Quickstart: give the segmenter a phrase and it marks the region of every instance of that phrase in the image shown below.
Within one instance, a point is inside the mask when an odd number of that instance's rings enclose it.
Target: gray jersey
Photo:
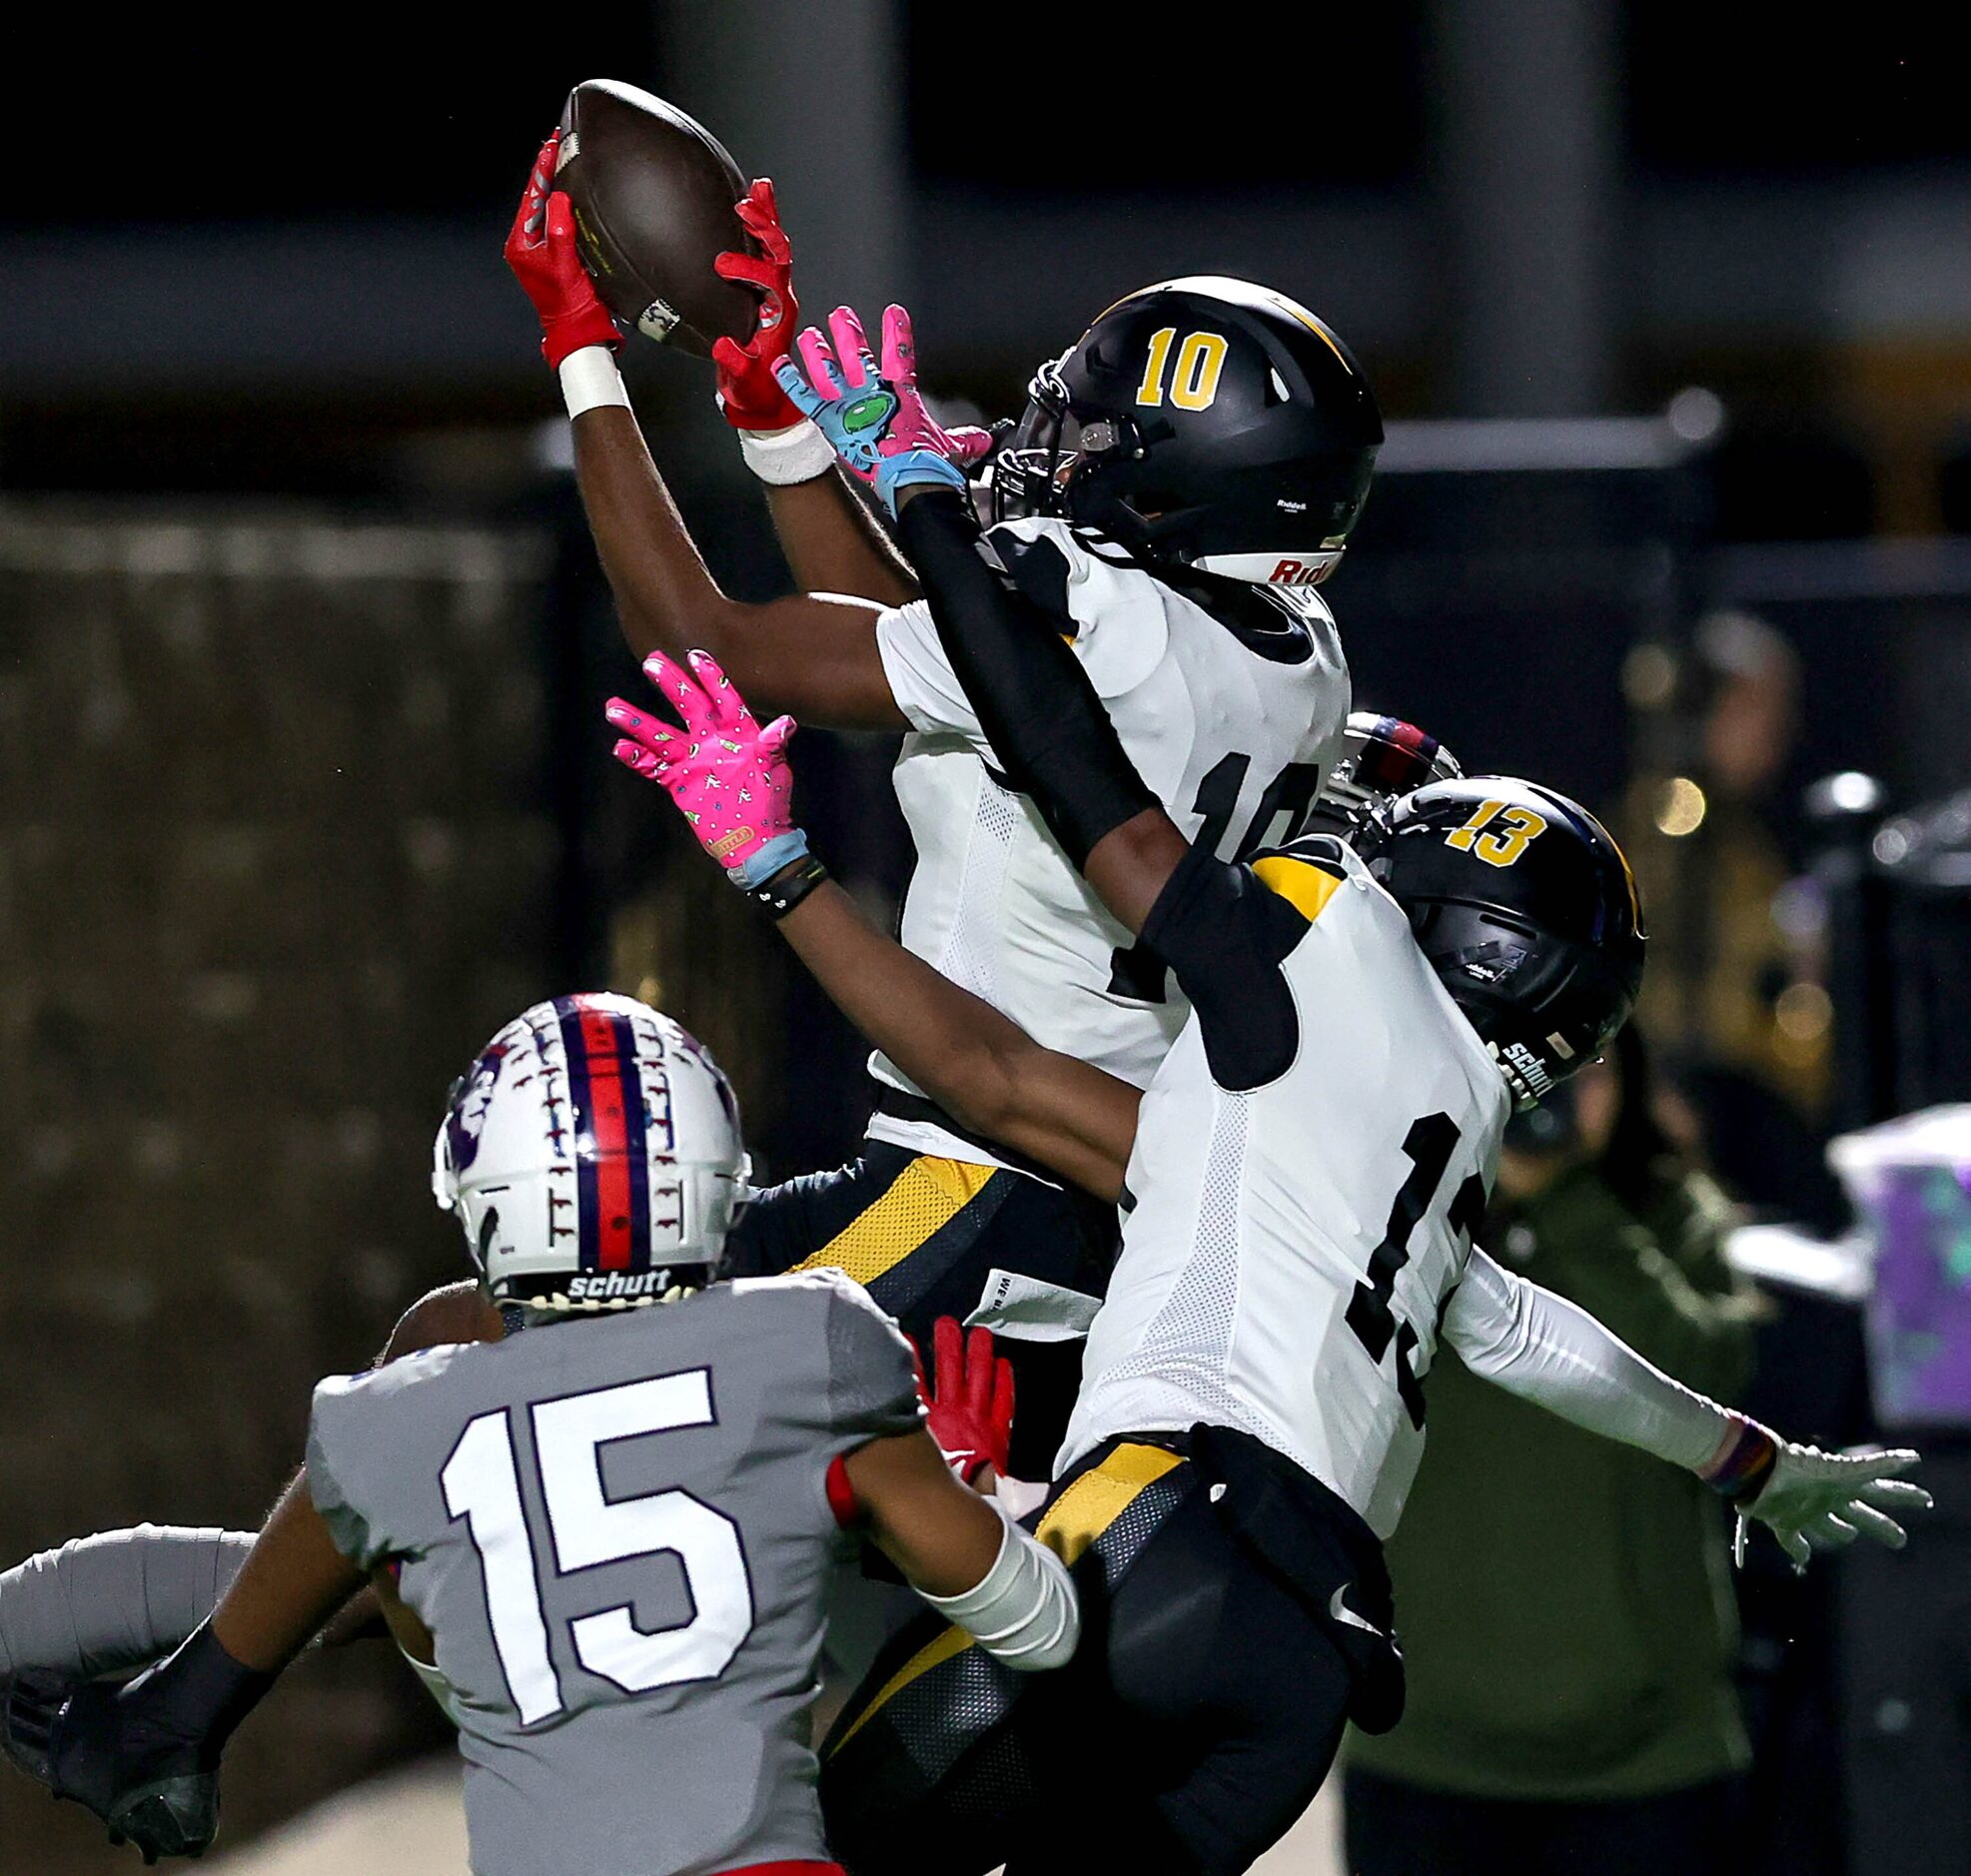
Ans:
[[[825,1855],[806,1712],[816,1688],[824,1587],[840,1538],[825,1479],[831,1460],[874,1437],[904,1433],[921,1423],[909,1349],[891,1321],[839,1272],[818,1272],[726,1285],[668,1306],[530,1329],[504,1344],[444,1347],[317,1390],[307,1464],[312,1491],[342,1550],[367,1568],[398,1559],[401,1596],[431,1629],[467,1764],[467,1807],[474,1868],[482,1876],[688,1876]]]

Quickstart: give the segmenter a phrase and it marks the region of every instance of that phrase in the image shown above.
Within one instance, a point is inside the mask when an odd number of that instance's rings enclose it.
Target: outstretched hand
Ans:
[[[783,356],[774,367],[774,377],[792,404],[816,423],[849,471],[870,483],[893,516],[903,487],[926,484],[966,489],[965,467],[979,460],[991,447],[990,435],[975,428],[946,432],[927,411],[916,383],[914,344],[908,313],[894,304],[884,313],[880,370],[855,312],[842,306],[829,317],[829,340],[811,327],[796,342],[800,365]]]
[[[1787,1555],[1803,1569],[1813,1552],[1843,1548],[1864,1534],[1891,1548],[1902,1549],[1908,1538],[1899,1517],[1933,1506],[1930,1492],[1899,1475],[1918,1463],[1919,1452],[1908,1448],[1838,1454],[1779,1440],[1771,1472],[1755,1496],[1740,1504],[1741,1515],[1769,1526]]]
[[[657,651],[644,661],[643,672],[683,718],[682,732],[618,697],[609,699],[604,716],[621,735],[611,750],[618,762],[665,788],[701,845],[742,889],[753,891],[806,851],[806,840],[791,818],[792,775],[785,753],[797,725],[784,714],[762,729],[716,661],[702,650],[687,653],[688,670]]]

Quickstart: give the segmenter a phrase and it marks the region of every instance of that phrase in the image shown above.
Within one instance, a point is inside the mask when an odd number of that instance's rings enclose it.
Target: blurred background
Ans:
[[[1971,1147],[1953,1117],[1868,1135],[1834,1177],[1827,1141],[1971,1097],[1971,131],[1943,10],[1888,4],[1830,34],[1794,9],[1667,0],[1394,0],[1338,15],[1238,4],[1198,16],[1012,0],[963,9],[894,0],[659,0],[526,27],[417,5],[324,15],[284,50],[184,21],[51,22],[40,61],[9,75],[32,139],[0,220],[0,1566],[78,1531],[146,1519],[254,1525],[299,1452],[311,1381],[369,1360],[399,1309],[464,1267],[427,1190],[429,1140],[449,1081],[492,1029],[536,996],[603,984],[661,1000],[732,1068],[769,1178],[847,1158],[866,1112],[857,1046],[606,753],[599,700],[634,682],[579,515],[556,394],[498,249],[530,159],[573,81],[613,75],[676,100],[778,187],[806,311],[906,300],[932,388],[993,418],[1018,412],[1028,374],[1121,293],[1173,273],[1241,273],[1306,301],[1356,348],[1392,421],[1374,495],[1329,592],[1365,705],[1419,720],[1477,769],[1534,773],[1604,808],[1643,875],[1653,941],[1645,1010],[1662,1150],[1734,1201],[1714,1286],[1745,1348],[1737,1396],[1799,1437],[1921,1436],[1942,1507],[1908,1556],[1855,1558],[1796,1583],[1762,1546],[1731,1585],[1702,1534],[1733,1712],[1700,1782],[1726,1792],[1744,1870],[1925,1876],[1971,1863]],[[239,1740],[228,1785],[230,1846],[443,1739],[394,1660],[362,1648],[308,1662]],[[710,369],[632,339],[624,365],[654,451],[719,577],[742,598],[786,587],[761,501],[711,404]],[[910,864],[879,738],[804,740],[805,811],[824,852],[875,903],[894,900]],[[0,1778],[0,1871],[79,1876],[125,1863],[15,1778]],[[1655,1794],[1636,1782],[1509,1785],[1520,1802]],[[445,1868],[401,1836],[363,1868]]]

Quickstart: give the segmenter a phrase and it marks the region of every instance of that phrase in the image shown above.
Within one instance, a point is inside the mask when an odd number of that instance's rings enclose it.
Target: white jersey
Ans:
[[[1394,1528],[1423,1450],[1423,1378],[1486,1201],[1510,1100],[1498,1069],[1414,942],[1406,915],[1342,841],[1315,835],[1247,866],[1225,867],[1195,853],[1172,879],[1145,928],[1189,986],[1196,1010],[1145,1097],[1127,1176],[1122,1254],[1087,1343],[1082,1387],[1056,1473],[1113,1434],[1215,1424],[1245,1430],[1291,1458],[1348,1502],[1381,1538]]]
[[[1099,532],[1043,517],[1003,524],[986,534],[1012,585],[1055,618],[1072,641],[1136,769],[1188,837],[1227,858],[1291,838],[1302,827],[1322,777],[1339,757],[1351,697],[1334,618],[1314,590],[1197,579],[1184,592],[1140,567]],[[900,930],[906,948],[1007,1015],[1038,1042],[1146,1087],[1189,1013],[1182,991],[1105,908],[1070,864],[1029,801],[1001,784],[976,715],[945,656],[926,601],[884,611],[877,623],[878,643],[893,696],[910,724],[893,782],[918,852]],[[916,1151],[995,1165],[992,1154],[931,1122],[877,1113],[869,1136]],[[921,1094],[893,1063],[875,1054],[870,1072],[891,1090]]]

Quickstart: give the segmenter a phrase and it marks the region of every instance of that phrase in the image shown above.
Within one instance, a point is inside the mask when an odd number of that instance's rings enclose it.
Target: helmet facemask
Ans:
[[[990,520],[996,522],[1040,516],[1062,517],[1071,514],[1071,486],[1087,466],[1132,441],[1124,434],[1133,430],[1130,420],[1104,416],[1084,421],[1074,410],[1057,361],[1042,365],[1029,383],[1029,403],[1007,439],[993,452],[985,475],[990,491]]]

